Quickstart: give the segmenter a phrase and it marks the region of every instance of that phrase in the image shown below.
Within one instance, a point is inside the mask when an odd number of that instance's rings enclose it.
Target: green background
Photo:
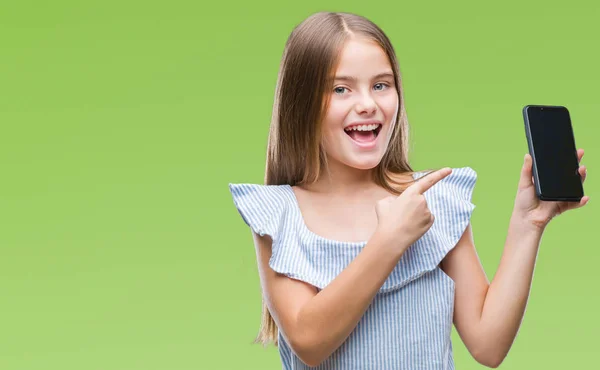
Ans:
[[[368,17],[382,27],[394,43],[401,64],[411,133],[411,164],[417,169],[446,166],[475,168],[479,176],[472,202],[478,205],[472,219],[477,250],[490,280],[498,267],[526,145],[521,110],[527,104],[563,104],[570,109],[578,147],[587,150],[583,161],[592,171],[585,185],[591,204],[555,219],[544,234],[525,321],[502,369],[592,368],[597,366],[599,317],[594,194],[599,187],[593,169],[598,157],[598,50],[600,5],[591,1],[461,1],[443,2],[401,1],[369,4],[364,1],[165,2],[111,1],[2,2],[0,13],[0,171],[0,368],[4,370],[95,370],[280,369],[277,349],[252,345],[260,320],[260,289],[251,234],[232,204],[228,182],[262,183],[267,136],[278,67],[284,44],[293,27],[313,12],[322,10],[351,11]],[[481,369],[454,333],[456,369]]]

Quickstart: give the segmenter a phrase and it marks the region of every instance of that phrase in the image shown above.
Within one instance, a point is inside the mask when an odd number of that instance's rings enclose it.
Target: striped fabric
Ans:
[[[317,369],[363,370],[368,369],[450,370],[454,368],[451,334],[454,304],[454,282],[438,267],[443,258],[457,243],[467,226],[474,208],[471,199],[477,176],[475,171],[469,167],[454,168],[452,173],[425,192],[425,197],[435,220],[431,228],[407,250],[378,293],[355,329],[341,347],[318,367],[309,367],[296,356],[283,337],[279,335],[279,350],[284,370]],[[274,271],[311,284],[320,290],[327,286],[360,252],[366,242],[343,242],[325,238],[310,231],[305,224],[292,187],[285,185],[229,184],[234,203],[245,223],[258,235],[269,235],[273,239],[272,254],[269,264]],[[423,175],[417,173],[415,179]]]

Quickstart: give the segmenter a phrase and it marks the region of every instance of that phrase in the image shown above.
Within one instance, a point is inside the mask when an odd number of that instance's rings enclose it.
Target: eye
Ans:
[[[384,88],[389,87],[387,84],[383,83],[376,83],[378,84],[374,84],[376,85],[374,86],[376,90],[383,90]]]
[[[343,94],[346,89],[345,87],[336,87],[335,89],[334,87],[334,92],[337,94]]]

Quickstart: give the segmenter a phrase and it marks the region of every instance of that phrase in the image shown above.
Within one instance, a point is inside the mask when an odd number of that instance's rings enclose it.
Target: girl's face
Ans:
[[[386,151],[393,128],[398,107],[398,93],[395,88],[393,72],[387,56],[381,47],[371,41],[352,39],[345,44],[340,56],[340,62],[335,73],[334,89],[325,97],[330,99],[329,106],[323,121],[323,145],[328,157],[328,161],[359,169],[372,169],[378,165]]]

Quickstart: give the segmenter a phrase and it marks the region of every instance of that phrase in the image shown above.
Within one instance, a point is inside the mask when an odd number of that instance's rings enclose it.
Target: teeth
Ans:
[[[345,129],[345,131],[351,131],[355,130],[360,131],[371,131],[377,129],[379,126],[379,124],[371,124],[367,125],[358,125],[350,127]]]

